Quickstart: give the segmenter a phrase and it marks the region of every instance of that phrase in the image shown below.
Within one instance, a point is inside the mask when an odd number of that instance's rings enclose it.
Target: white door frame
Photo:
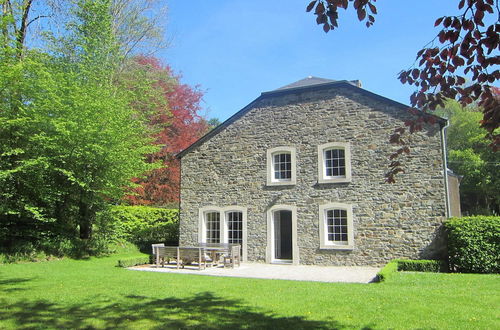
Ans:
[[[275,205],[267,210],[267,238],[266,259],[266,263],[272,263],[276,261],[274,257],[274,212],[279,211],[291,211],[292,215],[292,264],[297,265],[299,264],[299,251],[297,241],[297,207],[293,205]]]

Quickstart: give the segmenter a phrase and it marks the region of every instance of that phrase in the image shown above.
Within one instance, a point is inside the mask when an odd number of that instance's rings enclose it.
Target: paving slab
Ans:
[[[154,265],[147,265],[132,267],[128,269],[139,271],[161,272],[166,273],[189,274],[212,276],[235,277],[269,279],[307,281],[330,282],[365,283],[373,282],[376,278],[376,275],[380,268],[372,267],[343,267],[327,266],[293,265],[253,263],[242,263],[240,267],[231,268],[211,267],[201,270],[196,267],[187,266],[183,269],[177,269],[174,264],[163,267],[157,267]]]

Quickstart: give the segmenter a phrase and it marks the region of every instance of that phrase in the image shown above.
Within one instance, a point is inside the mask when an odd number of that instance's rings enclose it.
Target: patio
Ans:
[[[171,264],[164,267],[157,267],[154,265],[147,265],[132,267],[128,269],[139,271],[185,274],[190,274],[210,276],[235,277],[269,279],[328,282],[365,283],[369,283],[374,281],[377,273],[380,269],[375,267],[344,267],[297,265],[286,265],[255,263],[242,263],[240,267],[231,268],[211,267],[201,270],[196,267],[187,266],[183,269],[177,269],[176,266]]]

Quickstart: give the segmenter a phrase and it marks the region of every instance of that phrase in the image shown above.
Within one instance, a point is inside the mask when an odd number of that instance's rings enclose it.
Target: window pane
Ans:
[[[206,224],[206,242],[209,243],[220,243],[220,213],[218,212],[210,212],[205,214]]]
[[[243,226],[243,216],[242,212],[236,211],[227,213],[228,221],[228,243],[233,244],[242,244],[243,242],[242,240],[243,236],[242,232]],[[242,249],[240,249],[240,253],[242,254]]]
[[[330,177],[345,176],[345,149],[329,149],[324,151],[324,156],[325,176]]]
[[[273,155],[273,160],[274,178],[277,180],[284,180],[288,181],[291,180],[291,154],[289,153],[281,153]]]
[[[241,244],[242,242],[242,212],[234,211],[236,212],[228,212],[227,217],[228,215],[228,243],[233,244]]]
[[[326,227],[327,237],[328,241],[335,243],[343,243],[345,244],[348,240],[347,212],[346,210],[340,209],[331,209],[325,211],[326,221]]]

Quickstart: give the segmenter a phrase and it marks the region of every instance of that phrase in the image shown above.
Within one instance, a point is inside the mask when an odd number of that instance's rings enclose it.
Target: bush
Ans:
[[[392,275],[398,271],[398,260],[392,260],[383,267],[377,274],[377,280],[380,282],[385,281],[391,277]]]
[[[150,252],[150,244],[163,242],[167,245],[178,245],[179,231],[179,214],[177,209],[169,209],[140,206],[113,206],[110,210],[100,215],[101,221],[101,225],[99,229],[100,236],[106,236],[107,239],[117,241],[124,240],[135,244],[139,246],[141,250]]]
[[[405,271],[428,272],[447,272],[447,267],[446,263],[440,260],[397,260],[398,271]]]
[[[452,218],[445,223],[448,239],[448,249],[450,269],[458,272],[475,273],[500,273],[500,217],[486,216],[473,216],[475,217]]]
[[[109,247],[109,242],[102,239],[95,234],[92,239],[83,240],[78,238],[71,238],[62,236],[45,238],[34,243],[26,240],[17,241],[16,244],[11,246],[9,250],[0,254],[0,263],[33,262],[48,260],[65,256],[79,259],[86,258],[90,256],[105,255],[109,254],[113,252]]]
[[[143,256],[145,257],[140,257],[124,259],[118,260],[118,267],[125,267],[123,268],[132,267],[137,265],[141,265],[149,263],[149,256]]]
[[[394,259],[385,265],[377,274],[377,279],[379,282],[384,281],[388,279],[394,274],[399,271],[405,271],[428,272],[447,272],[447,267],[446,263],[440,260],[416,260]]]

